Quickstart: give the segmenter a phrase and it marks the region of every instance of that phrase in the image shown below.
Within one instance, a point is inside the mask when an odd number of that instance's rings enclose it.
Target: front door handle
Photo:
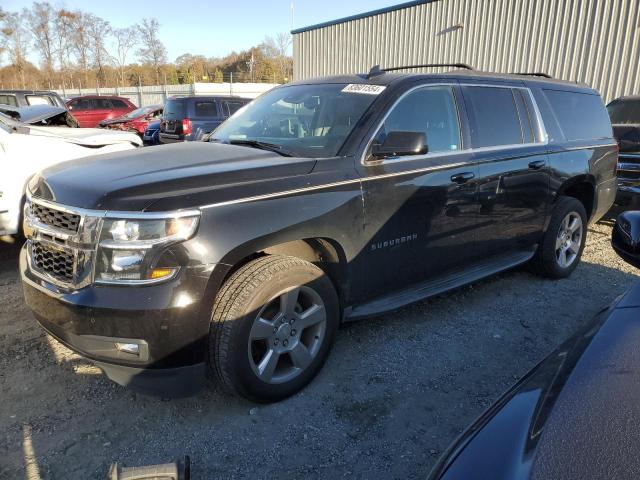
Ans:
[[[462,172],[464,173],[455,174],[451,176],[451,181],[458,184],[463,184],[470,180],[474,178],[475,176],[473,172]]]
[[[546,161],[542,160],[536,160],[538,161],[533,161],[528,164],[528,166],[530,169],[537,170],[541,169],[546,165]]]

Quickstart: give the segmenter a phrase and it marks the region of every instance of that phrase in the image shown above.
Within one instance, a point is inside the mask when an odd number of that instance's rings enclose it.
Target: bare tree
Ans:
[[[141,47],[137,52],[140,62],[152,65],[155,71],[156,79],[156,85],[160,84],[160,67],[167,62],[167,52],[165,47],[159,37],[158,33],[160,25],[155,18],[145,18],[139,26]]]
[[[113,58],[118,67],[121,86],[124,86],[127,62],[129,53],[133,47],[137,45],[139,40],[138,29],[134,26],[131,27],[121,28],[113,30],[113,35],[115,42],[116,50],[116,54]]]
[[[76,14],[68,10],[61,9],[56,12],[55,25],[55,42],[59,68],[61,73],[63,86],[65,83],[65,78],[71,66],[71,60],[73,45],[73,37],[75,30],[75,26],[77,21]]]
[[[283,80],[289,79],[292,68],[292,59],[290,55],[290,48],[292,43],[292,39],[290,33],[278,33],[275,38],[271,37],[266,37],[261,46],[263,51],[267,57],[275,61],[282,76]]]
[[[10,61],[20,76],[22,87],[25,88],[25,78],[24,74],[27,63],[26,57],[28,52],[30,38],[29,33],[24,27],[24,23],[20,13],[15,12],[5,14],[2,26],[2,41],[5,48],[8,52]]]
[[[75,17],[74,26],[74,32],[72,38],[72,46],[79,68],[83,72],[85,85],[88,85],[88,77],[91,52],[91,40],[89,34],[89,15],[79,9],[73,12]]]
[[[98,85],[101,81],[104,84],[106,77],[104,67],[109,64],[110,56],[106,48],[106,41],[112,30],[109,22],[92,14],[85,14],[86,19],[87,33],[89,44],[89,48],[93,65],[96,71]]]
[[[26,22],[26,26],[29,30],[33,38],[33,45],[41,57],[42,64],[45,70],[49,75],[53,72],[54,66],[54,37],[56,13],[53,7],[47,2],[37,2],[32,5],[31,9],[23,8],[23,15]]]

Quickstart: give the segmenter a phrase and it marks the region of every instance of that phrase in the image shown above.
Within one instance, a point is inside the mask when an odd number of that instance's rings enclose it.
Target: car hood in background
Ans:
[[[636,152],[640,153],[640,124],[613,124],[613,131],[614,135],[619,145],[620,149],[620,153],[627,153]]]
[[[566,342],[530,372],[487,411],[452,445],[430,474],[429,480],[546,480],[551,479],[574,480],[609,478],[638,478],[640,470],[640,363],[640,284],[637,284],[612,307],[599,313],[584,330]]]
[[[172,210],[267,193],[270,188],[280,188],[272,183],[267,187],[269,181],[277,181],[310,173],[316,163],[316,159],[284,157],[272,152],[241,146],[201,142],[191,142],[158,146],[78,159],[45,169],[37,180],[37,185],[33,192],[34,196],[72,206],[92,209],[126,211],[141,211],[155,204],[153,210]]]
[[[91,147],[98,147],[120,143],[129,143],[138,146],[143,145],[138,135],[133,133],[115,130],[107,130],[95,128],[77,128],[40,126],[28,126],[29,130],[29,134],[33,135],[55,137],[61,138],[68,142]]]
[[[61,107],[48,105],[36,105],[20,107],[16,107],[7,105],[0,105],[0,111],[10,116],[16,120],[26,124],[36,123],[58,115],[67,111],[66,109]]]

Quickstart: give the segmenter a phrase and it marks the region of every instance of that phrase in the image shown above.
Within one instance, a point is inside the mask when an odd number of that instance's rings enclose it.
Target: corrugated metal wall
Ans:
[[[598,89],[606,102],[623,94],[640,93],[640,0],[435,0],[423,4],[294,34],[294,79],[301,79],[330,74],[365,72],[375,63],[387,67],[407,64],[461,62],[482,70],[500,72],[544,72],[558,78],[585,83]]]

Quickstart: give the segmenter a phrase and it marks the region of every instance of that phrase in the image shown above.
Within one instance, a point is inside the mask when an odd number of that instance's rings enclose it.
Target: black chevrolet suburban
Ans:
[[[209,141],[176,144],[71,161],[44,170],[30,181],[25,209],[26,242],[19,262],[26,301],[45,330],[75,351],[95,362],[116,382],[159,394],[187,394],[202,386],[207,371],[226,388],[258,402],[277,401],[301,389],[320,371],[341,322],[378,315],[527,262],[548,278],[569,276],[581,259],[588,223],[598,220],[611,206],[616,194],[617,147],[601,96],[585,86],[542,78],[462,71],[439,74],[389,73],[376,68],[368,74],[331,77],[296,82],[267,92],[214,131]]]

